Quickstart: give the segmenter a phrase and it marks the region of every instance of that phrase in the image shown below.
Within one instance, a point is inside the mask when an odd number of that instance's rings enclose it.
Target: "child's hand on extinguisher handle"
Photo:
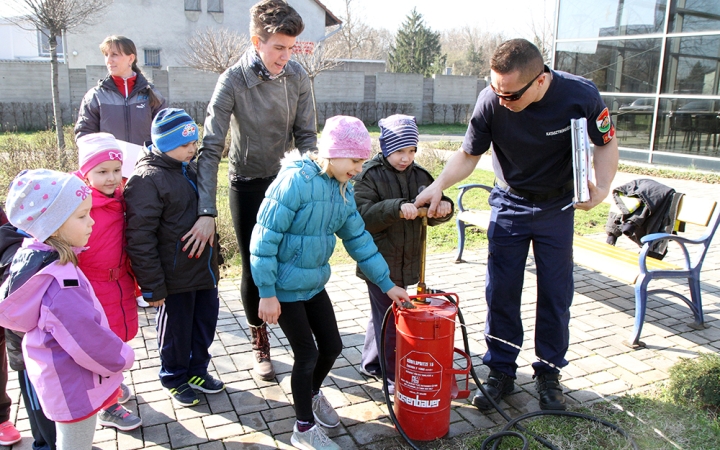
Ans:
[[[399,215],[400,218],[403,219],[412,220],[418,217],[425,217],[427,213],[427,207],[423,207],[417,208],[411,203],[406,203],[401,205],[401,209]]]
[[[386,294],[392,299],[399,309],[404,309],[404,302],[410,302],[410,298],[406,290],[398,286],[395,286],[389,290]]]
[[[276,324],[281,312],[281,307],[277,297],[273,296],[268,298],[261,298],[259,303],[258,316],[260,319],[269,324]]]

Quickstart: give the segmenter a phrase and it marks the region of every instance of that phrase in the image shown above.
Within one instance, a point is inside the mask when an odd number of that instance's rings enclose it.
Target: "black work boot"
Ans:
[[[491,369],[486,382],[482,385],[488,394],[496,403],[499,402],[502,397],[510,393],[514,390],[514,378],[501,372]],[[478,390],[472,402],[479,410],[484,411],[491,409],[493,406],[480,389]]]
[[[535,380],[536,388],[540,398],[539,402],[541,410],[566,410],[566,405],[563,393],[563,389],[559,381],[562,376],[558,373],[543,373],[532,376]]]

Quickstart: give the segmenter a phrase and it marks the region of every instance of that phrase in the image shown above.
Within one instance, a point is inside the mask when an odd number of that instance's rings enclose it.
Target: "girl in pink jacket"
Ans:
[[[28,376],[35,387],[44,414],[56,423],[58,450],[91,450],[97,414],[103,405],[115,402],[118,396],[123,370],[129,369],[134,361],[134,351],[110,330],[106,316],[88,280],[77,266],[77,255],[87,243],[94,223],[90,215],[92,200],[89,188],[75,175],[41,169],[23,171],[12,181],[6,203],[6,210],[11,223],[34,238],[26,239],[15,255],[10,270],[9,281],[22,279],[23,272],[38,258],[51,262],[25,282],[10,286],[11,294],[0,303],[0,326],[25,333],[21,344]]]
[[[120,339],[127,343],[136,336],[138,329],[138,316],[135,292],[136,284],[125,249],[125,201],[121,190],[123,153],[113,135],[106,133],[95,133],[82,136],[77,141],[79,156],[79,169],[77,173],[90,187],[92,194],[92,205],[91,214],[95,224],[87,245],[88,249],[79,255],[79,266],[90,281],[96,295],[102,305],[109,322],[110,327]],[[122,392],[118,402],[100,412],[97,420],[100,425],[126,431],[138,428],[142,423],[141,419],[121,405],[130,399],[130,392],[124,382],[121,386]]]

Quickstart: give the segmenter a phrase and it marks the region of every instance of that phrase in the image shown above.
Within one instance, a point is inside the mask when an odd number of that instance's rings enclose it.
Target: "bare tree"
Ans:
[[[325,43],[321,41],[311,49],[303,49],[303,51],[297,51],[293,53],[293,58],[304,68],[307,73],[311,83],[311,92],[315,117],[315,125],[317,130],[318,124],[317,102],[316,99],[314,82],[317,75],[324,71],[329,70],[342,64],[337,59],[337,48],[329,48],[324,45]]]
[[[355,9],[354,4],[354,0],[345,0],[345,9],[344,14],[339,15],[343,22],[343,26],[338,32],[328,39],[326,45],[341,57],[349,59],[385,59],[390,45],[394,40],[391,32],[383,29],[379,30],[371,27],[365,23]]]
[[[51,58],[51,68],[53,111],[57,136],[58,149],[65,149],[65,143],[62,125],[62,113],[59,94],[57,38],[62,37],[63,33],[82,25],[90,25],[96,23],[113,0],[16,0],[12,4],[20,14],[6,19],[24,29],[38,30],[48,37],[49,47]]]
[[[220,74],[235,64],[250,45],[250,41],[247,36],[243,35],[224,27],[208,28],[196,31],[187,41],[187,46],[183,55],[183,60],[188,66],[196,69]]]
[[[552,52],[554,37],[552,24],[546,20],[539,24],[538,25],[533,18],[531,25],[531,30],[533,34],[533,43],[537,46],[541,53],[545,62],[549,63],[552,56]]]
[[[443,51],[447,51],[448,57],[447,65],[453,67],[453,73],[460,75],[474,75],[480,77],[488,75],[490,70],[489,65],[490,57],[497,47],[504,39],[502,33],[493,33],[482,30],[478,27],[465,26],[459,29],[454,29],[443,32],[441,39]]]

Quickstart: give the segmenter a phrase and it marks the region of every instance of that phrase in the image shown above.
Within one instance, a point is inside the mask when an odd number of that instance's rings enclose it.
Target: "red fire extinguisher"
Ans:
[[[468,379],[471,363],[469,355],[454,346],[455,318],[457,314],[457,302],[458,298],[456,294],[442,294],[455,297],[456,305],[446,299],[428,294],[412,296],[415,308],[394,309],[397,335],[396,340],[396,366],[394,411],[400,425],[410,439],[421,441],[428,441],[443,437],[448,433],[450,424],[451,400],[469,397]],[[461,369],[454,369],[453,362],[455,353],[462,355],[466,361],[466,366]],[[465,389],[459,390],[455,375],[465,375]]]

